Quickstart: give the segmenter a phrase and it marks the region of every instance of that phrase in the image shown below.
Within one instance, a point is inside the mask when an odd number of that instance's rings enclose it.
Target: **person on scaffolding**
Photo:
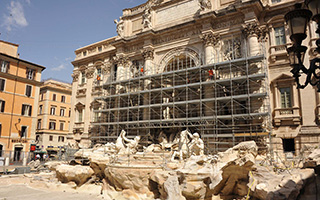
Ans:
[[[213,80],[214,76],[214,73],[212,69],[210,69],[208,70],[209,76],[209,80]]]
[[[144,67],[142,65],[140,68],[140,75],[141,77],[144,73]]]

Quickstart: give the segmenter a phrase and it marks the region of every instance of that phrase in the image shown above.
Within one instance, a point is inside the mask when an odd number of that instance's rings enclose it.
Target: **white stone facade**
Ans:
[[[241,2],[230,0],[211,1],[185,0],[150,0],[137,7],[123,10],[123,16],[116,20],[118,36],[101,41],[76,50],[76,58],[73,62],[74,68],[72,90],[72,113],[69,140],[76,142],[81,146],[89,146],[91,142],[97,143],[115,139],[123,128],[131,136],[142,134],[142,141],[152,140],[162,131],[169,135],[186,128],[195,129],[207,144],[209,149],[214,148],[221,150],[244,140],[275,137],[273,148],[280,150],[291,150],[293,140],[295,151],[301,149],[303,144],[307,144],[303,138],[314,137],[314,144],[319,143],[318,111],[319,99],[317,91],[310,86],[303,90],[296,89],[290,70],[286,49],[291,44],[283,18],[285,12],[292,8],[296,1],[284,0],[279,2],[246,0]],[[310,24],[307,40],[304,42],[311,50],[315,48],[315,24]],[[315,54],[310,53],[305,59],[305,66]]]

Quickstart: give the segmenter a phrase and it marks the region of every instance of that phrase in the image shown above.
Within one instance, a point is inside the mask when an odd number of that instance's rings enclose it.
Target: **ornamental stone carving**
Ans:
[[[77,82],[79,78],[80,72],[78,71],[73,71],[75,72],[71,75],[73,79],[73,82]]]
[[[144,10],[144,14],[142,15],[142,19],[143,29],[150,29],[152,28],[151,19],[151,12],[149,8],[147,8]]]
[[[212,6],[210,0],[198,0],[199,5],[202,11],[206,10],[207,9],[211,9]]]
[[[119,56],[114,56],[113,59],[114,63],[120,66],[124,66],[128,65],[129,61],[128,58],[122,55],[117,55]]]
[[[116,20],[115,18],[114,22],[116,25],[116,30],[119,36],[122,37],[123,37],[124,31],[124,20],[123,22],[122,17],[120,17],[118,22],[117,18]]]
[[[154,58],[154,50],[150,48],[146,48],[148,49],[144,49],[142,52],[142,54],[145,60],[153,60]]]
[[[242,30],[244,34],[246,37],[254,35],[258,36],[257,32],[258,33],[259,31],[258,30],[259,28],[256,22],[251,22],[253,23],[248,23],[243,25],[242,28],[243,26],[243,30]]]
[[[259,40],[260,41],[264,41],[266,38],[268,32],[268,28],[265,26],[257,26],[259,25],[255,22],[250,22],[252,23],[248,23],[244,25],[243,26],[243,30],[242,30],[245,36],[247,37],[255,35]]]
[[[94,68],[91,68],[87,69],[86,73],[86,77],[89,79],[93,78],[95,70]]]
[[[218,34],[214,34],[210,32],[211,33],[205,33],[200,36],[201,40],[203,41],[205,46],[216,46],[220,40],[220,35]]]

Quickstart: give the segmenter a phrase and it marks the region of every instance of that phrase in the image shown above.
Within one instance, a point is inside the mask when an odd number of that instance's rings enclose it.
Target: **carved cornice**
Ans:
[[[73,78],[73,82],[74,82],[78,81],[80,73],[79,71],[74,71],[72,75],[70,76]]]
[[[154,58],[154,50],[150,48],[146,48],[148,49],[144,49],[142,52],[142,56],[143,56],[145,60],[153,60]]]
[[[205,46],[216,46],[220,40],[220,35],[218,34],[214,34],[210,32],[208,33],[203,33],[200,37],[202,41],[203,41]]]

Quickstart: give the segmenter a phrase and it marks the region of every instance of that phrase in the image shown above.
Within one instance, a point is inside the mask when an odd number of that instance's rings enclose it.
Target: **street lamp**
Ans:
[[[285,19],[289,27],[290,38],[293,42],[293,46],[287,49],[289,56],[289,61],[292,68],[291,72],[297,84],[297,88],[304,89],[309,83],[313,86],[317,86],[319,93],[320,91],[320,75],[317,75],[317,70],[320,69],[320,58],[315,58],[310,61],[310,66],[308,70],[303,64],[304,56],[308,47],[301,45],[303,40],[307,37],[306,32],[306,28],[312,16],[312,20],[316,22],[318,26],[316,33],[320,34],[320,4],[319,0],[305,0],[305,4],[310,10],[302,8],[302,4],[295,4],[295,9],[289,12],[285,15]],[[307,76],[304,84],[300,84],[299,77],[301,76],[301,72]],[[317,47],[316,50],[320,54],[320,38],[316,42]],[[313,76],[315,80],[311,80]]]

